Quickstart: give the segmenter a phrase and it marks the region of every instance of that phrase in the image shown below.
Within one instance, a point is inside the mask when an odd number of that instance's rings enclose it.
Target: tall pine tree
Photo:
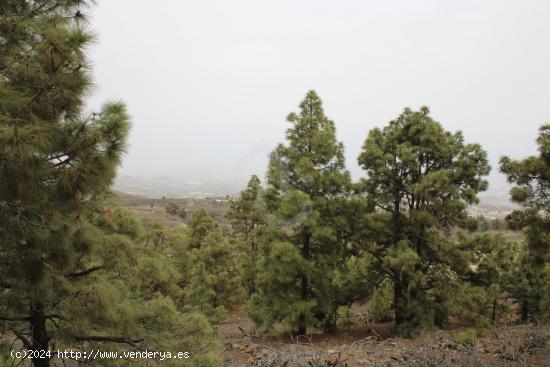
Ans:
[[[239,275],[234,249],[227,242],[219,226],[203,209],[194,213],[190,226],[191,230],[192,249],[190,253],[189,281],[185,289],[185,305],[208,316],[213,320],[218,321],[242,299],[241,279]],[[192,234],[202,233],[205,227],[209,228],[200,239],[200,241],[195,242],[199,237]]]
[[[116,212],[113,218],[103,210],[103,199],[114,177],[125,148],[130,122],[124,103],[105,103],[100,112],[84,114],[85,97],[91,89],[90,69],[85,50],[94,38],[86,29],[83,14],[90,0],[6,0],[0,2],[0,176],[0,328],[6,331],[0,341],[12,343],[12,337],[18,340],[17,346],[36,351],[45,356],[49,349],[80,349],[101,344],[103,348],[152,348],[159,351],[167,347],[190,348],[196,352],[196,364],[212,347],[213,333],[205,318],[195,314],[181,314],[164,286],[174,275],[172,271],[152,275],[150,281],[156,284],[153,288],[135,271],[152,265],[145,260],[155,253],[142,247],[140,225],[122,212]],[[33,358],[34,366],[50,366],[50,358]],[[206,359],[216,363],[210,354]]]
[[[262,199],[267,220],[272,228],[263,235],[265,252],[258,277],[257,291],[250,300],[248,307],[249,315],[259,324],[269,325],[283,320],[299,334],[305,334],[308,326],[319,322],[324,323],[334,318],[336,311],[331,283],[331,273],[342,249],[342,244],[329,214],[338,199],[347,193],[350,185],[349,175],[344,166],[344,146],[337,141],[334,124],[324,113],[321,100],[314,91],[309,91],[300,106],[300,112],[290,114],[287,118],[291,125],[286,134],[288,145],[280,144],[271,155],[269,163],[266,192]]]
[[[526,321],[531,317],[540,318],[543,311],[542,303],[546,295],[550,300],[550,265],[550,218],[548,214],[550,210],[550,125],[542,125],[537,141],[539,154],[522,160],[513,160],[507,157],[502,158],[500,164],[501,171],[507,175],[509,182],[515,185],[511,191],[511,199],[522,207],[512,212],[507,218],[510,227],[514,229],[523,229],[526,237],[526,250],[523,255],[521,267],[518,268],[516,283],[514,292],[521,303],[522,320]],[[546,311],[546,317],[550,319],[550,312]]]
[[[240,251],[241,268],[243,276],[243,280],[250,296],[255,292],[258,262],[260,253],[259,252],[258,231],[265,226],[264,216],[259,204],[261,192],[261,181],[257,176],[253,175],[250,179],[245,190],[242,191],[238,199],[231,202],[227,211],[226,216],[231,224],[233,232],[233,237]]]

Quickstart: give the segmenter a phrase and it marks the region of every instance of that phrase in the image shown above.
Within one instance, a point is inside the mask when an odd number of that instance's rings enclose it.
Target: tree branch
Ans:
[[[17,337],[17,338],[21,340],[27,349],[33,349],[33,345],[28,338],[27,338],[21,333],[15,329],[14,328],[10,328],[10,329]]]
[[[24,317],[8,317],[0,315],[0,320],[3,321],[28,321],[30,318],[30,316]]]
[[[137,348],[136,344],[141,342],[144,340],[142,339],[136,339],[134,340],[120,337],[108,336],[75,336],[74,339],[78,341],[101,342],[110,342],[123,344],[127,344]]]
[[[70,278],[77,278],[85,276],[96,271],[104,269],[106,267],[103,265],[98,265],[100,266],[96,266],[77,272],[70,273],[65,275],[65,277]]]

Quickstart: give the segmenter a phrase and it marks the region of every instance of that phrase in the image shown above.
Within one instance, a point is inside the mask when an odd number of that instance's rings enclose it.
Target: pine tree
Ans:
[[[237,264],[233,250],[225,239],[216,222],[203,211],[197,211],[194,215],[191,222],[191,234],[196,233],[204,228],[205,223],[213,224],[205,235],[198,243],[194,242],[190,256],[191,262],[189,272],[189,281],[185,290],[185,305],[208,316],[215,321],[219,321],[224,315],[241,301],[242,295],[241,281],[238,270]]]
[[[173,216],[177,215],[179,211],[179,207],[176,203],[172,202],[171,202],[166,206],[165,210],[169,215],[173,215]]]
[[[261,210],[259,204],[261,189],[261,182],[257,176],[253,175],[249,181],[246,189],[241,192],[239,198],[230,202],[226,215],[232,226],[234,240],[241,250],[241,254],[240,258],[243,277],[243,281],[247,287],[249,297],[255,292],[255,288],[259,256],[259,252],[257,234],[259,229],[265,226],[265,221]]]
[[[259,239],[263,253],[261,257],[256,285],[256,291],[249,300],[246,306],[246,311],[249,318],[258,326],[267,327],[281,321],[294,330],[300,326],[299,322],[303,321],[307,325],[315,322],[312,310],[315,304],[313,300],[303,297],[299,281],[305,276],[313,278],[313,265],[302,257],[299,250],[294,244],[289,242],[278,232],[272,229],[268,229],[261,234]]]
[[[482,215],[479,217],[478,218],[478,229],[483,232],[487,232],[490,228],[490,224],[486,217]]]
[[[377,269],[373,265],[374,260],[370,254],[361,252],[356,255],[347,256],[345,261],[339,266],[337,266],[332,276],[332,288],[335,289],[333,302],[337,305],[345,308],[348,315],[353,304],[363,302],[367,300],[372,296],[376,296],[375,287],[383,282],[383,276],[377,273]]]
[[[481,178],[490,172],[485,153],[478,144],[464,144],[462,134],[458,132],[454,134],[444,131],[440,124],[432,119],[427,108],[423,107],[418,113],[407,109],[385,128],[371,130],[363,146],[363,150],[359,157],[359,163],[368,175],[362,182],[362,189],[371,208],[378,211],[372,215],[370,232],[379,234],[373,238],[365,237],[362,241],[366,250],[378,260],[380,270],[391,278],[394,290],[395,323],[398,333],[411,335],[420,328],[442,323],[446,317],[442,296],[434,289],[446,281],[448,268],[453,262],[452,242],[447,240],[453,226],[467,226],[472,225],[465,210],[468,204],[477,202],[476,193],[487,189],[487,182]],[[381,231],[373,227],[376,222],[383,222]]]
[[[153,275],[149,280],[143,279],[155,254],[142,246],[143,229],[136,219],[121,211],[104,210],[106,194],[124,152],[130,123],[124,103],[107,103],[96,113],[84,114],[85,97],[91,89],[91,74],[85,50],[94,38],[86,29],[83,13],[90,2],[83,0],[7,0],[0,2],[0,170],[2,177],[0,181],[0,327],[4,332],[0,343],[12,343],[12,337],[19,341],[15,345],[45,353],[50,349],[114,349],[152,348],[158,350],[172,346],[195,351],[197,364],[202,357],[216,365],[209,351],[214,347],[212,330],[203,316],[179,311],[167,287],[176,274],[170,270]],[[31,360],[34,366],[50,366],[50,358],[36,358]],[[153,283],[162,284],[158,291],[148,286]]]
[[[110,225],[110,229],[118,233],[126,235],[133,239],[140,240],[145,234],[145,230],[141,221],[136,214],[125,209],[120,208],[116,208],[112,211],[112,215],[109,221],[105,221],[104,224]]]
[[[279,144],[270,157],[266,191],[262,198],[267,221],[275,232],[269,231],[265,238],[266,251],[258,277],[257,291],[251,299],[247,308],[249,313],[254,320],[265,325],[283,321],[301,335],[306,334],[308,324],[332,322],[338,306],[334,303],[334,290],[331,286],[331,276],[336,262],[340,260],[343,246],[329,214],[339,198],[345,195],[350,185],[349,175],[344,166],[343,145],[336,140],[334,123],[325,116],[320,99],[314,91],[309,91],[300,106],[300,114],[291,113],[287,118],[292,126],[286,131],[287,145]]]
[[[191,232],[191,236],[189,244],[190,249],[196,248],[200,248],[204,243],[207,236],[212,232],[218,230],[218,225],[212,217],[202,208],[193,213],[189,225]]]
[[[542,304],[550,277],[547,266],[550,262],[550,217],[548,216],[550,204],[550,125],[543,125],[537,140],[539,155],[516,161],[504,156],[500,162],[500,170],[507,175],[509,182],[515,185],[511,191],[511,199],[522,207],[512,212],[507,218],[507,223],[511,229],[524,229],[526,241],[526,250],[522,258],[522,265],[518,270],[517,277],[522,280],[517,282],[515,292],[521,303],[522,320],[526,321],[532,316],[536,318],[540,317],[543,310]]]
[[[496,323],[500,312],[507,311],[506,307],[502,306],[500,301],[509,296],[520,255],[520,246],[499,234],[486,234],[471,236],[460,233],[456,241],[455,258],[461,261],[454,261],[453,268],[455,276],[451,281],[453,284],[450,295],[454,315],[462,320],[475,323],[480,326],[485,326]]]
[[[174,228],[170,229],[154,226],[155,241],[146,240],[151,234],[147,233],[136,215],[126,209],[116,209],[111,219],[100,223],[101,228],[110,235],[104,240],[109,246],[103,249],[104,256],[112,261],[107,268],[114,268],[116,272],[97,273],[95,277],[90,279],[87,288],[92,290],[88,296],[84,298],[88,303],[84,305],[73,304],[71,308],[76,314],[94,311],[97,315],[87,327],[92,329],[102,325],[101,331],[114,330],[131,335],[133,341],[131,347],[142,350],[169,350],[188,351],[191,356],[184,363],[193,366],[219,366],[220,362],[214,351],[218,345],[213,328],[205,315],[185,307],[183,284],[187,284],[186,273],[181,271],[181,253],[191,257],[186,251],[189,237],[184,228]],[[125,350],[122,345],[113,346],[95,343],[94,339],[89,347],[96,349],[104,349]],[[138,231],[129,231],[121,224],[136,223]],[[182,360],[164,361],[170,365],[180,365]],[[118,248],[117,243],[123,244],[124,253]],[[103,359],[102,363],[109,363]]]
[[[99,113],[88,116],[82,116],[83,97],[90,89],[90,78],[84,50],[93,37],[80,26],[80,7],[87,5],[85,1],[5,1],[1,3],[0,32],[0,110],[0,169],[3,177],[0,183],[0,240],[2,244],[2,294],[0,311],[12,330],[29,349],[47,350],[52,340],[48,326],[55,318],[57,313],[53,311],[63,292],[55,288],[64,279],[74,278],[95,269],[84,267],[81,261],[89,250],[86,215],[93,204],[93,199],[108,187],[112,180],[124,149],[129,126],[129,120],[123,104],[107,103]],[[32,362],[37,366],[50,365],[47,359],[37,359]]]

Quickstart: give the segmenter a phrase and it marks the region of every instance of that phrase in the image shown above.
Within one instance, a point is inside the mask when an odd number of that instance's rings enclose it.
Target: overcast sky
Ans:
[[[156,1],[100,0],[92,12],[91,25],[100,38],[90,51],[97,87],[89,105],[97,106],[107,99],[121,99],[126,102],[133,119],[130,149],[119,174],[147,177],[163,175],[186,179],[240,178],[255,172],[264,175],[268,152],[283,139],[287,114],[295,110],[307,91],[314,88],[323,100],[326,113],[336,124],[338,138],[345,143],[348,166],[355,179],[362,174],[355,161],[369,129],[383,126],[408,106],[414,109],[428,104],[434,117],[448,130],[462,130],[468,142],[479,142],[488,152],[495,173],[499,156],[507,154],[517,158],[534,153],[537,130],[542,123],[550,123],[550,0],[507,1],[499,0],[366,1],[336,0],[162,0]],[[497,187],[501,180],[493,177]]]

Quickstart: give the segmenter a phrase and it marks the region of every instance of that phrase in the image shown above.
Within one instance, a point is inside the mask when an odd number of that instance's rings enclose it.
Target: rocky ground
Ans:
[[[226,366],[263,367],[292,367],[297,366],[322,367],[356,367],[433,366],[454,366],[473,367],[490,366],[515,367],[531,366],[550,367],[550,326],[522,325],[497,327],[492,329],[478,330],[474,342],[462,343],[457,341],[460,330],[442,331],[428,333],[413,340],[387,337],[387,325],[376,325],[368,327],[354,328],[332,334],[320,334],[298,340],[286,338],[263,337],[257,334],[247,335],[242,327],[230,322],[224,326],[220,336],[224,342],[223,358]],[[236,327],[234,332],[227,330],[232,326]]]

